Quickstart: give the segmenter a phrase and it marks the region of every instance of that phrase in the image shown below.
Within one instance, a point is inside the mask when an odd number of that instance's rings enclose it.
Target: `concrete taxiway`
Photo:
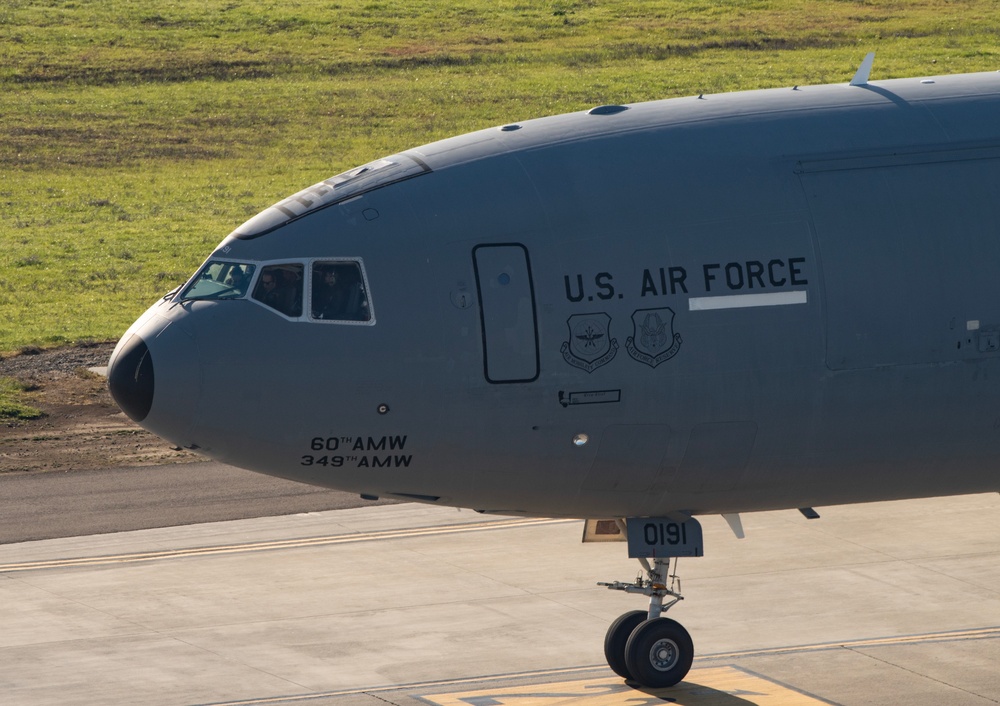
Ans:
[[[440,706],[681,703],[686,704],[1000,704],[1000,496],[993,494],[819,509],[823,518],[809,521],[794,511],[744,515],[747,539],[737,541],[722,518],[703,518],[707,556],[680,562],[685,600],[669,612],[691,631],[699,655],[686,681],[672,690],[645,692],[627,686],[604,666],[602,646],[605,628],[618,614],[642,606],[642,599],[598,588],[596,581],[634,578],[637,566],[621,544],[580,544],[581,522],[503,518],[409,504],[361,508],[0,545],[0,702],[7,704],[436,704]]]

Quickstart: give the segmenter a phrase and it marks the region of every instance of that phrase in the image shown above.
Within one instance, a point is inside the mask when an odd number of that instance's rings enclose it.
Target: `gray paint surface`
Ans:
[[[362,327],[286,318],[253,301],[160,301],[133,328],[149,345],[158,383],[145,426],[173,442],[251,470],[359,493],[413,498],[493,512],[588,517],[736,512],[999,490],[1000,299],[997,295],[1000,163],[1000,73],[740,93],[639,104],[612,115],[572,114],[522,122],[516,131],[487,130],[418,148],[306,189],[266,217],[237,229],[212,257],[256,264],[350,258],[363,266],[376,322]],[[477,286],[477,253],[525,253],[533,287],[506,289],[511,298],[494,301]],[[665,428],[671,438],[628,441],[637,430]],[[530,376],[532,338],[537,342],[537,377]]]

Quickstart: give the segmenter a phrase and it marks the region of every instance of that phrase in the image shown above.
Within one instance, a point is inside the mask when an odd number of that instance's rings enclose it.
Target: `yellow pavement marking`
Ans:
[[[0,564],[0,573],[56,568],[118,564],[201,556],[239,553],[329,545],[345,544],[383,540],[433,536],[500,529],[506,529],[576,522],[579,520],[519,518],[453,525],[328,536],[179,549],[90,557],[58,559],[6,564]]]
[[[636,706],[660,704],[666,702],[692,706],[730,706],[734,703],[754,704],[758,706],[805,706],[828,703],[764,678],[731,666],[692,669],[685,680],[675,687],[660,689],[637,689],[627,685],[619,678],[615,677],[504,688],[499,687],[462,692],[421,695],[421,698],[436,706],[613,706],[621,705]]]

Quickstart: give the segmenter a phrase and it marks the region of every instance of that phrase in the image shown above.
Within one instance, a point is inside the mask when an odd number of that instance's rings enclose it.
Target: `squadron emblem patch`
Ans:
[[[610,316],[605,313],[572,315],[567,321],[570,339],[562,344],[561,351],[565,361],[569,364],[590,373],[611,361],[617,353],[619,345],[617,340],[610,337]]]
[[[673,331],[674,310],[668,308],[636,310],[633,314],[634,335],[627,338],[626,349],[631,357],[654,368],[676,355],[682,343],[681,335]]]

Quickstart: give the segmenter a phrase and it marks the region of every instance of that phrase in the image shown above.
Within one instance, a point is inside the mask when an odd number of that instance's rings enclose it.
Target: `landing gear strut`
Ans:
[[[632,611],[621,616],[612,623],[605,637],[605,653],[609,666],[616,674],[645,686],[657,688],[673,686],[686,676],[692,664],[694,653],[693,642],[688,632],[676,621],[661,616],[683,598],[679,579],[676,573],[677,557],[703,557],[703,535],[699,522],[688,514],[678,512],[668,517],[647,517],[615,519],[619,535],[628,542],[628,555],[639,560],[644,570],[632,583],[615,582],[598,584],[608,588],[648,596],[648,611]]]
[[[598,584],[613,589],[649,596],[649,607],[647,611],[632,611],[621,616],[611,624],[605,638],[605,656],[610,667],[618,675],[646,686],[656,688],[673,686],[685,677],[691,666],[694,654],[693,642],[687,630],[676,621],[660,616],[667,610],[682,599],[680,581],[676,574],[676,557],[674,561],[674,573],[670,572],[670,558],[654,558],[651,565],[645,558],[639,558],[646,572],[646,579],[641,575],[632,583],[615,582]]]

